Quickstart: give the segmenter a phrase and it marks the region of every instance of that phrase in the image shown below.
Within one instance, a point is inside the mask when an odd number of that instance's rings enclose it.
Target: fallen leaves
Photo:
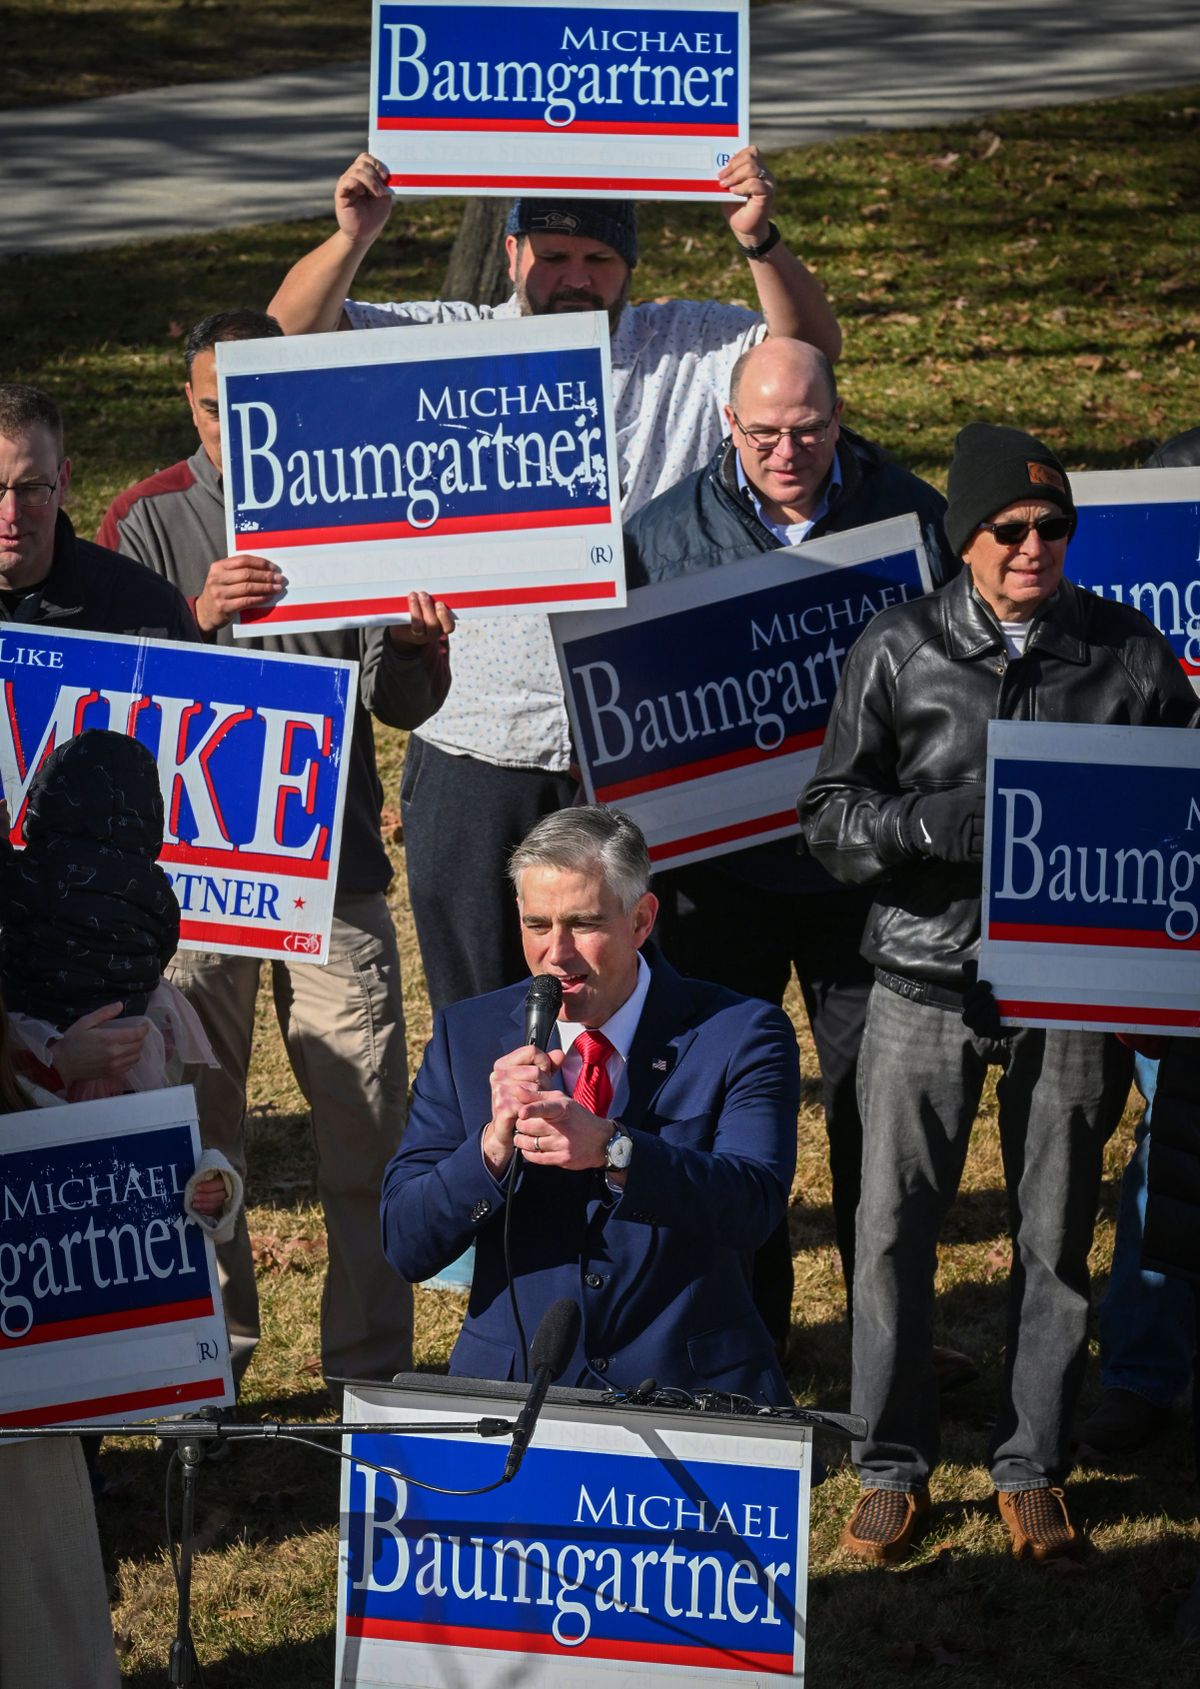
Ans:
[[[260,1272],[284,1271],[311,1272],[324,1265],[327,1258],[327,1246],[324,1239],[298,1236],[286,1238],[271,1234],[265,1234],[253,1239],[252,1253],[256,1270]]]

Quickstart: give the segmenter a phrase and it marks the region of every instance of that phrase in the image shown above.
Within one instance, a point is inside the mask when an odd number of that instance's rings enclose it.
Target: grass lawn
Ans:
[[[1051,440],[1071,467],[1135,465],[1154,442],[1200,421],[1200,197],[1197,192],[1200,89],[856,140],[779,156],[783,231],[826,281],[847,335],[842,371],[850,422],[940,484],[956,429],[978,415],[1027,427]],[[1117,1687],[1193,1681],[1195,1656],[1172,1638],[1172,1615],[1200,1557],[1187,1432],[1180,1426],[1131,1469],[1080,1472],[1071,1493],[1097,1547],[1085,1570],[1065,1577],[1012,1566],[981,1462],[1000,1373],[1008,1254],[999,1150],[989,1115],[977,1131],[961,1199],[946,1229],[940,1267],[942,1338],[980,1357],[983,1380],[948,1399],[937,1520],[912,1569],[882,1575],[853,1570],[835,1554],[836,1535],[855,1489],[851,1473],[839,1468],[814,1498],[810,1666],[813,1684],[873,1688],[907,1682],[918,1666],[952,1666],[955,1684],[1018,1688],[1058,1681]],[[0,328],[9,376],[43,383],[63,402],[77,468],[75,518],[88,533],[116,490],[191,450],[190,424],[180,398],[180,333],[205,311],[237,303],[266,303],[289,261],[326,232],[325,222],[238,231],[93,254],[0,263]],[[202,1478],[195,1630],[210,1689],[269,1684],[324,1685],[331,1679],[337,1479],[334,1463],[281,1448],[238,1452]],[[251,1219],[260,1254],[267,1334],[248,1381],[245,1411],[301,1417],[329,1411],[313,1362],[322,1252],[303,1113],[264,1000],[253,1086]],[[804,1039],[806,1087],[792,1218],[797,1278],[795,1390],[803,1401],[848,1405],[849,1365],[812,1050],[798,1005],[792,1005]],[[128,1682],[159,1684],[175,1606],[160,1543],[161,1456],[114,1446],[102,1458],[115,1492],[101,1506],[102,1535],[115,1561]],[[749,276],[711,210],[647,211],[638,293],[748,299]],[[457,222],[454,205],[402,206],[360,281],[365,297],[427,297],[436,291]],[[400,874],[395,888],[414,1063],[428,1031],[428,1012]],[[460,1310],[448,1294],[421,1294],[418,1315],[419,1364],[444,1364]],[[1093,1262],[1101,1288],[1111,1251],[1116,1179],[1128,1149],[1133,1110],[1112,1145]],[[389,803],[395,803],[401,738],[380,734]]]

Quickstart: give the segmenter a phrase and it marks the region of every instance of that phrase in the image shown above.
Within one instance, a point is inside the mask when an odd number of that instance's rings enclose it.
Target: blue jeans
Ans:
[[[1023,1029],[997,1042],[975,1037],[953,1011],[908,1000],[876,983],[871,995],[859,1064],[859,1091],[864,1133],[862,1193],[857,1218],[852,1407],[869,1421],[868,1438],[852,1447],[855,1466],[865,1486],[912,1491],[926,1484],[939,1453],[938,1395],[932,1360],[937,1244],[944,1218],[956,1195],[988,1067],[999,1064],[999,1129],[1014,1251],[1009,1283],[1006,1370],[989,1456],[993,1482],[1002,1491],[1060,1483],[1069,1468],[1069,1432],[1086,1358],[1089,1295],[1088,1258],[1101,1179],[1103,1146],[1119,1121],[1129,1089],[1133,1058],[1115,1039],[1098,1033]]]
[[[1158,1063],[1139,1056],[1136,1061],[1136,1080],[1148,1105],[1135,1133],[1135,1148],[1122,1178],[1111,1275],[1099,1312],[1101,1379],[1104,1388],[1122,1388],[1165,1408],[1183,1394],[1191,1383],[1195,1342],[1195,1304],[1193,1287],[1185,1281],[1142,1269],[1141,1261],[1152,1109]]]

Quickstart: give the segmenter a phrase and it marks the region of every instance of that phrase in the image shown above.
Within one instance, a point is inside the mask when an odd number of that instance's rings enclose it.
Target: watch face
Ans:
[[[618,1129],[609,1141],[606,1152],[606,1165],[611,1169],[622,1170],[629,1166],[632,1152],[632,1140],[629,1135]]]

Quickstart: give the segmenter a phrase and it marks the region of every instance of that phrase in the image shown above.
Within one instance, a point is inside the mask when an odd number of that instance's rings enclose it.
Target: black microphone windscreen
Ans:
[[[530,1352],[530,1363],[533,1371],[545,1366],[555,1378],[563,1371],[573,1353],[579,1337],[582,1322],[578,1303],[565,1298],[553,1303],[543,1316],[534,1335]]]
[[[562,981],[555,976],[541,975],[531,979],[525,998],[525,1041],[541,1049],[545,1049],[562,1004]]]

